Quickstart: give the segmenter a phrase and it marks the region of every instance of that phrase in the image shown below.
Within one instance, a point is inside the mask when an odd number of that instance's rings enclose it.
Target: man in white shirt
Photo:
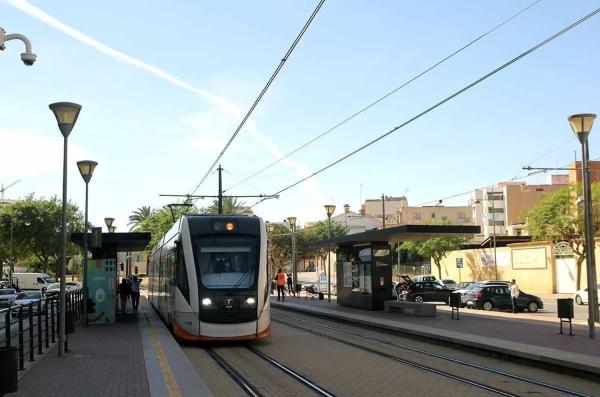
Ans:
[[[517,286],[516,282],[514,278],[511,282],[510,287],[510,291],[512,303],[513,311],[515,313],[517,313],[517,301],[520,293],[518,285]]]

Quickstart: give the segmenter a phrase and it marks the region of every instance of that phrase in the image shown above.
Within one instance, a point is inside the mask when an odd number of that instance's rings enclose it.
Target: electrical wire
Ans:
[[[394,94],[400,90],[449,60],[461,52],[519,16],[540,2],[542,0],[537,0],[479,36],[432,65],[423,71],[404,82],[400,85],[346,118],[317,136],[259,170],[242,179],[241,181],[225,189],[225,191],[229,190],[255,177],[296,153],[312,144],[376,105]]]
[[[320,0],[320,1],[311,15],[284,56],[264,87],[238,126],[226,144],[200,181],[195,187],[190,195],[194,195],[199,188],[205,181],[236,137],[270,86],[290,56],[304,34],[322,6],[325,0]]]
[[[598,8],[554,34],[498,67],[459,90],[450,95],[411,118],[358,148],[307,176],[281,189],[272,195],[279,195],[284,192],[327,170],[369,147],[395,132],[439,107],[465,92],[502,70],[547,44],[600,12],[600,8]],[[259,200],[249,208],[252,208],[265,200]]]

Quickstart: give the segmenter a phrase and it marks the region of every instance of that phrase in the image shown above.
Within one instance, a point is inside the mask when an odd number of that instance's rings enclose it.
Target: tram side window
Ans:
[[[176,274],[175,276],[176,280],[176,284],[178,288],[188,303],[190,302],[189,293],[189,286],[187,272],[184,259],[182,253],[177,249],[176,256]]]

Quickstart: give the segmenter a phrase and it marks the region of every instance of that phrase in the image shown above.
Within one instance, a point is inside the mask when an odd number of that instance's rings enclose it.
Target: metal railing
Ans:
[[[53,295],[25,305],[14,305],[0,309],[0,347],[9,347],[14,346],[18,347],[18,370],[25,370],[25,361],[34,362],[35,356],[43,354],[45,349],[49,349],[58,339],[58,328],[60,313],[59,295]],[[69,321],[76,322],[83,319],[83,291],[79,289],[66,292],[66,330],[70,327]]]

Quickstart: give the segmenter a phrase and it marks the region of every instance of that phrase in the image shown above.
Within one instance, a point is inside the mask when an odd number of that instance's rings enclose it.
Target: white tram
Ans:
[[[269,276],[267,262],[267,237],[263,220],[257,217],[220,215],[216,216],[185,216],[179,219],[153,250],[148,267],[148,290],[150,302],[178,338],[187,341],[247,340],[267,338],[270,334]]]

